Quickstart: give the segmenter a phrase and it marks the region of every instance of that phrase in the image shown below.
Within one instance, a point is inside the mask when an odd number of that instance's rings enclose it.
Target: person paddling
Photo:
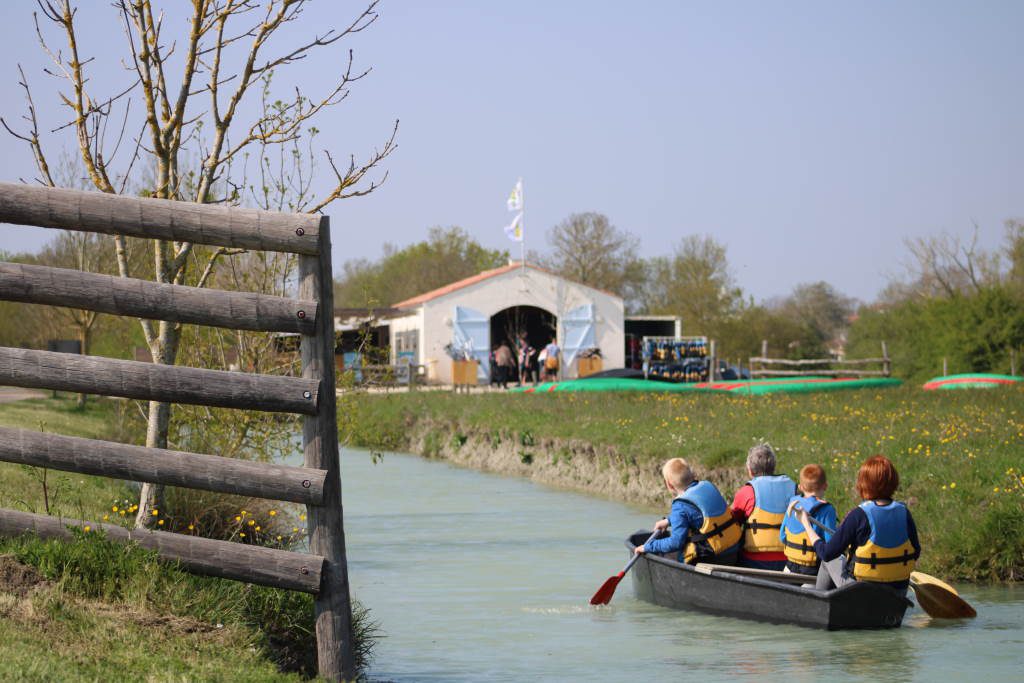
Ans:
[[[917,530],[912,516],[906,506],[892,498],[899,485],[898,473],[892,462],[880,454],[868,459],[859,469],[856,485],[863,502],[848,513],[834,535],[827,542],[819,536],[805,509],[798,512],[800,523],[804,526],[808,538],[822,563],[832,561],[847,552],[849,558],[842,575],[846,580],[871,581],[905,592],[921,551]]]
[[[834,507],[823,498],[828,485],[826,475],[822,467],[816,464],[808,464],[801,469],[799,476],[799,493],[791,499],[779,534],[785,548],[786,562],[785,571],[812,576],[818,575],[820,561],[806,533],[805,527],[798,521],[794,503],[826,528],[835,529],[837,522],[837,515]],[[832,534],[819,528],[823,540],[828,541]]]
[[[635,553],[675,553],[677,561],[686,563],[707,562],[718,564],[734,564],[742,534],[740,526],[733,519],[726,501],[711,481],[695,479],[687,462],[681,458],[672,458],[663,464],[662,473],[666,488],[674,496],[668,518],[660,520],[655,524],[655,531],[671,530],[668,538],[655,538],[635,548]]]

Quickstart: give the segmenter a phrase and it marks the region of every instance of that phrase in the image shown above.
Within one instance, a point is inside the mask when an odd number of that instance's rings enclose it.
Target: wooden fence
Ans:
[[[81,473],[306,504],[310,553],[292,552],[159,531],[138,530],[84,520],[71,520],[0,509],[0,535],[34,532],[44,537],[69,538],[69,526],[91,525],[115,541],[137,543],[193,572],[314,594],[319,673],[330,680],[354,679],[350,603],[342,513],[335,395],[332,269],[328,218],[305,214],[283,214],[237,208],[0,183],[0,222],[299,254],[298,299],[257,294],[203,289],[40,266],[0,263],[0,299],[99,311],[104,313],[236,329],[300,333],[301,377],[256,375],[0,347],[0,385],[72,391],[155,401],[303,414],[304,468],[263,464],[210,455],[149,448],[0,427],[0,460]]]
[[[761,356],[749,358],[750,376],[756,378],[816,375],[838,377],[891,377],[891,361],[888,355],[886,341],[881,343],[882,356],[877,358],[853,359],[836,360],[832,358],[791,360],[768,357],[767,341],[763,341]],[[878,365],[878,369],[862,369],[871,365]],[[786,369],[778,369],[770,366],[780,366]]]

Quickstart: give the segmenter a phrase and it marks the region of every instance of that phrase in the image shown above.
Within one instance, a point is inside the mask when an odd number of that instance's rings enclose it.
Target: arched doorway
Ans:
[[[499,345],[502,341],[506,341],[515,349],[515,341],[525,332],[529,344],[535,348],[541,348],[557,335],[557,319],[555,315],[542,308],[531,306],[514,306],[498,312],[491,317],[490,326],[491,345]]]
[[[525,332],[529,345],[536,349],[541,349],[557,335],[557,316],[544,309],[533,306],[514,306],[498,312],[490,318],[490,335],[492,348],[504,341],[508,342],[513,351],[517,351],[516,340]]]

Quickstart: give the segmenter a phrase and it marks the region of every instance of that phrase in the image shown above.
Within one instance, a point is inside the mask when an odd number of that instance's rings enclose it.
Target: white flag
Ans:
[[[522,242],[523,238],[523,223],[522,225],[523,212],[518,213],[510,224],[504,228],[506,236],[511,240],[517,242]]]
[[[507,207],[509,211],[521,211],[523,208],[523,196],[522,179],[519,179],[510,194],[507,200]]]

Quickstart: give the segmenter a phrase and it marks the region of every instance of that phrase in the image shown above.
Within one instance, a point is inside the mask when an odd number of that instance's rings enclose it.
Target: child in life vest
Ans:
[[[879,454],[868,459],[859,469],[856,486],[863,502],[848,513],[834,535],[826,542],[810,523],[806,510],[798,512],[799,518],[821,562],[828,562],[846,553],[849,557],[843,574],[850,580],[870,581],[905,592],[921,550],[915,523],[907,507],[892,498],[899,485],[898,473],[890,460]]]
[[[818,574],[820,561],[805,531],[804,527],[797,518],[796,507],[808,513],[811,519],[830,529],[836,529],[837,519],[835,508],[823,498],[827,487],[827,480],[823,468],[816,464],[808,464],[801,469],[799,476],[799,494],[793,496],[789,502],[780,534],[785,550],[786,560],[785,571],[813,576]],[[832,535],[820,526],[816,526],[817,533],[826,543]]]
[[[637,554],[648,552],[668,554],[676,552],[675,560],[686,563],[709,562],[720,564],[734,564],[742,532],[741,528],[733,518],[727,502],[711,481],[695,479],[687,462],[681,458],[672,458],[663,465],[662,474],[666,487],[673,496],[669,518],[660,520],[655,525],[655,530],[662,531],[670,529],[669,537],[655,539],[634,549]]]
[[[780,535],[782,524],[789,501],[797,492],[795,482],[786,475],[775,475],[776,456],[770,445],[763,443],[751,448],[748,452],[746,464],[750,481],[737,491],[732,504],[732,512],[737,521],[743,524],[743,541],[738,558],[739,566],[770,570],[782,571],[786,563],[786,557]]]

